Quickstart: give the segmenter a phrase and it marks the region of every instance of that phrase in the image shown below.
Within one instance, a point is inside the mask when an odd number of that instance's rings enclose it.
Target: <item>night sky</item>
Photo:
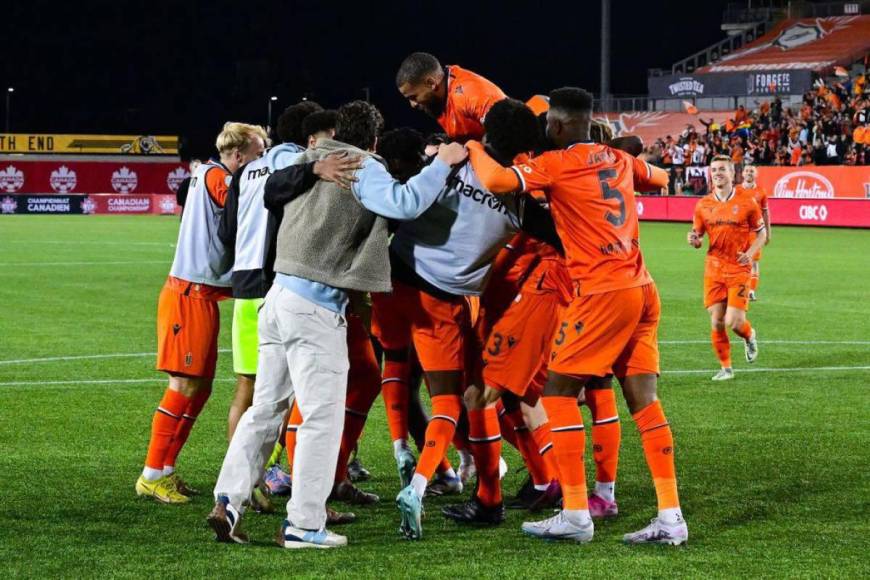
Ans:
[[[183,156],[207,156],[224,120],[237,120],[265,124],[269,95],[279,96],[272,118],[305,95],[330,108],[363,96],[366,85],[390,127],[411,125],[425,131],[435,129],[435,122],[410,109],[397,92],[393,80],[398,65],[408,53],[418,50],[432,52],[445,64],[457,63],[491,78],[509,94],[523,99],[559,86],[575,85],[599,92],[600,2],[553,2],[504,0],[500,2],[463,1],[337,2],[310,0],[275,2],[51,2],[11,0],[5,4],[0,22],[3,44],[0,66],[3,87],[14,86],[11,122],[13,132],[128,134],[176,134],[183,137]],[[725,1],[644,3],[612,0],[612,93],[645,95],[647,68],[665,67],[724,37],[720,24]]]

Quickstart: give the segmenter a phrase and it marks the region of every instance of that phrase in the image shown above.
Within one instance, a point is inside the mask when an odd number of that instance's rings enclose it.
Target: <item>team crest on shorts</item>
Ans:
[[[185,356],[185,366],[189,367],[192,366],[193,361],[193,357],[191,352],[188,352]]]

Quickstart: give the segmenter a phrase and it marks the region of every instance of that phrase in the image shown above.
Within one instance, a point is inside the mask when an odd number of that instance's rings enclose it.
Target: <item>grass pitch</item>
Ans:
[[[83,577],[325,577],[607,577],[867,576],[870,571],[868,384],[870,380],[870,231],[777,228],[763,258],[760,297],[748,313],[760,340],[760,358],[751,368],[742,361],[742,345],[734,344],[736,380],[722,384],[709,381],[717,365],[709,344],[709,323],[701,302],[703,254],[685,245],[685,225],[642,224],[642,245],[663,299],[661,397],[675,433],[681,498],[690,529],[690,544],[683,548],[622,546],[621,534],[643,527],[655,512],[654,494],[633,425],[623,405],[623,442],[618,483],[619,519],[597,525],[595,541],[588,545],[546,543],[523,537],[518,526],[527,514],[513,511],[501,528],[465,529],[443,519],[439,507],[457,498],[428,499],[423,541],[412,543],[398,538],[398,514],[392,502],[399,487],[380,400],[375,404],[360,452],[374,479],[362,486],[382,495],[379,507],[355,508],[359,521],[340,530],[349,536],[349,548],[330,551],[286,551],[271,543],[282,515],[249,515],[245,524],[255,543],[250,546],[216,544],[204,521],[213,501],[208,494],[183,507],[137,500],[132,489],[145,454],[152,414],[166,383],[154,369],[156,300],[172,258],[178,222],[175,218],[6,216],[0,219],[0,556],[4,576]],[[204,411],[179,462],[180,473],[193,485],[210,491],[224,455],[226,414],[233,388],[230,354],[222,353],[214,396]],[[511,470],[503,483],[509,496],[524,478],[517,453],[505,447]],[[225,303],[221,347],[229,348],[230,310]]]

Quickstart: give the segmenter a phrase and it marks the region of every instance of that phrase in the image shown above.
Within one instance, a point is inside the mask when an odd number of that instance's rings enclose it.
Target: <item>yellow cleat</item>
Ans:
[[[136,483],[135,488],[137,495],[141,497],[151,497],[162,503],[171,504],[182,504],[190,502],[190,498],[180,493],[176,488],[173,481],[166,476],[154,481],[147,481],[141,474]]]

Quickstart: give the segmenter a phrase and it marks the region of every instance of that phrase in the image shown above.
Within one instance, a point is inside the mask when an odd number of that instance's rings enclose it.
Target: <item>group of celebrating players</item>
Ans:
[[[522,531],[537,538],[591,541],[595,519],[618,515],[615,487],[621,431],[612,381],[616,376],[637,429],[658,500],[658,513],[647,527],[624,536],[625,543],[685,544],[689,533],[678,502],[673,435],[657,395],[659,296],[640,249],[635,192],[657,190],[667,185],[667,173],[635,157],[642,150],[637,138],[613,138],[608,126],[592,119],[592,94],[570,86],[523,102],[508,98],[494,83],[457,65],[444,66],[430,53],[413,53],[399,66],[396,87],[412,106],[436,118],[449,142],[429,145],[412,129],[382,132],[383,119],[374,105],[356,100],[330,112],[307,100],[287,108],[278,123],[275,147],[261,127],[228,122],[216,141],[219,157],[195,169],[183,213],[175,258],[157,307],[158,369],[169,374],[169,384],[154,415],[145,466],[136,484],[136,494],[172,504],[186,503],[197,492],[175,472],[175,462],[211,392],[216,363],[220,299],[234,298],[232,340],[237,386],[229,417],[229,448],[215,487],[215,507],[207,519],[219,541],[246,543],[240,522],[247,508],[269,509],[269,491],[291,495],[277,541],[284,548],[344,546],[348,540],[325,526],[352,521],[356,516],[326,508],[329,498],[363,506],[380,500],[352,483],[348,466],[378,393],[383,395],[401,488],[396,500],[404,538],[422,539],[423,500],[427,495],[459,494],[473,476],[477,480],[469,500],[442,508],[443,515],[456,522],[496,525],[505,520],[505,505],[556,514],[522,524]],[[733,378],[726,325],[745,340],[748,361],[758,356],[755,332],[745,318],[753,255],[767,241],[761,211],[751,194],[734,192],[734,166],[725,158],[712,161],[713,193],[699,203],[689,243],[698,248],[705,233],[711,238],[704,292],[724,378]],[[520,451],[530,479],[508,503],[501,490],[503,438]],[[591,409],[595,488],[587,491],[584,457],[587,442],[580,404]],[[431,398],[431,416],[426,417],[415,394],[422,376]],[[292,477],[273,465],[284,447]],[[446,456],[452,443],[462,458],[456,470]]]

